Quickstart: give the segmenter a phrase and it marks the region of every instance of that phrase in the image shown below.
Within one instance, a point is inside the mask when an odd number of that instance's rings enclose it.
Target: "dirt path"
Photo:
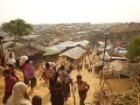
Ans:
[[[41,96],[43,100],[43,104],[41,105],[51,105],[50,101],[50,97],[48,88],[48,84],[46,83],[42,80],[41,81],[39,80],[41,76],[41,71],[40,73],[42,66],[42,64],[40,64],[40,66],[38,70],[36,72],[37,82],[37,86],[35,88],[34,93],[29,92],[30,88],[28,88],[28,90],[30,98],[33,98],[31,97],[35,95],[39,95]],[[90,86],[90,89],[89,89],[85,103],[91,103],[93,100],[93,95],[95,91],[99,89],[100,85],[99,87],[99,78],[97,78],[97,76],[94,72],[90,73],[85,68],[83,65],[83,68],[81,72],[79,73],[83,76],[83,80],[87,82]],[[120,87],[121,89],[122,87],[121,91],[122,89],[121,93],[122,92],[126,90],[129,89],[127,85],[126,87],[128,88],[124,88],[123,84],[129,84],[129,81],[131,80],[118,80],[120,81],[116,80],[111,80],[113,79],[109,80],[110,82],[110,86],[113,87],[113,91],[120,91]],[[3,94],[0,94],[0,105],[2,105],[1,102],[2,102],[4,87],[4,79],[1,75],[0,78],[0,92]],[[93,61],[93,67],[96,62],[97,62],[98,58],[99,57],[95,56],[96,54],[96,50],[94,50],[92,54],[89,55],[89,57],[87,55],[86,58],[87,59],[90,57]],[[77,70],[73,70],[71,74],[74,82],[75,80],[76,82],[76,77],[78,73]],[[66,105],[74,105],[73,100],[72,94],[71,96],[65,104]],[[79,105],[79,101],[78,90],[75,95],[76,101],[76,105]],[[17,71],[18,78],[19,76],[22,81],[22,73],[19,71]],[[120,86],[120,82],[121,84],[123,86]],[[89,60],[86,61],[89,63]],[[84,63],[82,64],[84,65]]]
[[[30,92],[30,88],[27,89],[29,93],[30,98],[32,98],[32,96],[36,95],[40,95],[42,97],[43,101],[43,105],[51,105],[50,101],[50,97],[48,88],[48,84],[46,83],[42,80],[41,81],[39,80],[41,76],[41,71],[40,73],[42,66],[42,64],[40,64],[40,66],[38,70],[37,70],[35,74],[36,74],[37,80],[37,87],[36,85],[35,89],[33,93]],[[90,89],[89,89],[86,101],[88,103],[92,102],[93,98],[93,92],[98,88],[99,84],[99,80],[94,73],[89,73],[84,67],[83,65],[83,70],[79,73],[83,76],[83,80],[87,82],[90,85]],[[4,89],[4,80],[3,76],[0,75],[0,83],[1,81],[0,88],[0,92],[3,94],[0,94],[0,105],[2,105],[1,101],[2,103],[2,101]],[[78,73],[77,70],[73,70],[71,75],[72,75],[73,80],[76,81],[76,77]],[[73,105],[73,99],[72,94],[71,96],[68,100],[65,105]],[[20,80],[23,80],[22,72],[18,70],[17,71],[17,76],[20,77]],[[76,105],[79,105],[79,98],[78,93],[77,91],[75,96],[76,98]],[[90,55],[91,60],[92,58],[95,54],[95,52],[92,52],[94,53]],[[87,55],[86,59],[88,59],[88,57]],[[94,59],[93,59],[94,61],[96,60]],[[88,60],[86,61],[90,62]]]
[[[81,72],[79,73],[83,76],[83,80],[87,82],[90,86],[90,88],[88,92],[86,101],[84,102],[89,103],[91,103],[93,100],[93,93],[98,89],[99,85],[99,78],[95,78],[97,77],[96,74],[92,73],[89,73],[84,67],[83,65],[83,68]],[[40,95],[43,99],[43,105],[51,105],[50,101],[50,97],[48,88],[48,84],[43,81],[44,80],[40,81],[38,78],[37,80],[38,84],[35,88],[35,89],[34,93],[29,93],[30,97],[34,96],[35,95]],[[73,70],[71,74],[74,82],[75,80],[76,82],[76,77],[78,73],[77,70]],[[65,104],[66,105],[74,105],[73,100],[72,94],[71,96]],[[78,90],[75,95],[76,101],[76,105],[79,105],[79,101]],[[39,71],[41,70],[39,70],[36,72],[36,76],[39,78],[41,74]],[[94,51],[92,55],[90,55],[90,58],[94,57],[95,53],[96,54]],[[88,57],[85,58],[88,59]],[[42,67],[38,68],[41,69],[41,68]],[[83,64],[84,66],[84,63]]]
[[[92,102],[93,100],[93,94],[99,86],[99,80],[94,73],[90,73],[86,70],[84,69],[79,73],[83,76],[83,80],[85,80],[90,86],[90,88],[88,92],[87,98],[85,102],[88,103]],[[49,99],[49,95],[48,84],[43,81],[44,80],[40,81],[38,78],[38,84],[35,88],[34,93],[30,93],[29,91],[30,98],[31,97],[35,95],[40,95],[43,99],[43,105],[51,105]],[[65,105],[73,105],[73,99],[72,94],[71,96],[68,100]],[[72,77],[74,81],[76,81],[76,77],[78,73],[77,70],[73,70],[75,71],[72,71]],[[76,105],[79,105],[79,98],[78,93],[77,91],[75,96],[76,98]]]

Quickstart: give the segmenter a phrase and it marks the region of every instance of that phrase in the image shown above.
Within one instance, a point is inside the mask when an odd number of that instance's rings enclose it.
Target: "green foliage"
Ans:
[[[127,50],[128,50],[127,57],[129,60],[130,61],[136,61],[138,56],[140,56],[140,35],[138,35],[134,37],[130,40]]]
[[[20,19],[14,19],[16,20],[12,20],[9,22],[3,23],[2,26],[2,30],[7,33],[11,35],[13,35],[19,39],[20,39],[21,36],[30,34],[30,33],[33,29],[32,25],[28,23],[27,24],[24,20]]]

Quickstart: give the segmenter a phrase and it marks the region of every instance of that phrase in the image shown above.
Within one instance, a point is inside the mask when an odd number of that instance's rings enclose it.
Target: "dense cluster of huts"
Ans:
[[[86,53],[89,49],[89,42],[88,40],[84,40],[76,42],[77,41],[72,41],[58,42],[58,43],[51,46],[44,46],[37,44],[34,43],[34,39],[35,39],[39,36],[30,36],[32,37],[26,36],[28,37],[22,37],[23,41],[22,39],[21,43],[18,43],[10,41],[3,43],[4,54],[5,53],[6,53],[9,48],[14,52],[17,60],[21,57],[21,56],[26,55],[28,56],[30,60],[35,61],[33,62],[37,63],[44,60],[45,61],[57,61],[59,57],[69,60],[71,62],[79,61],[80,60],[84,57]]]
[[[70,41],[58,42],[55,44],[51,46],[44,46],[41,44],[36,44],[35,41],[40,36],[36,35],[32,35],[30,36],[24,36],[20,39],[22,39],[20,43],[15,43],[17,42],[10,41],[3,43],[3,48],[5,53],[6,53],[8,48],[11,48],[14,53],[15,53],[17,61],[21,55],[26,55],[30,58],[29,59],[37,63],[44,60],[45,61],[56,61],[60,58],[66,59],[67,60],[71,62],[71,63],[78,62],[82,61],[86,55],[88,51],[88,54],[91,49],[88,40],[76,41]],[[104,71],[105,72],[107,72],[107,75],[116,76],[114,77],[119,77],[120,75],[129,76],[128,69],[128,68],[125,55],[127,52],[128,51],[124,48],[119,47],[115,48],[111,42],[109,41],[108,40],[105,48],[105,42],[99,41],[98,40],[97,49],[97,56],[98,56],[100,60],[99,61],[95,63],[94,70],[98,72],[99,71],[102,69],[103,69],[103,64],[105,65],[104,68],[105,69],[109,66],[109,69]],[[104,48],[105,50],[105,55],[104,52]],[[104,64],[103,61],[103,57],[104,59]]]
[[[125,77],[130,77],[130,72],[128,68],[128,64],[126,60],[127,60],[125,56],[125,55],[127,52],[128,51],[124,48],[115,48],[111,42],[109,41],[107,41],[106,46],[105,48],[105,43],[105,42],[98,41],[97,54],[98,55],[100,59],[95,65],[95,71],[100,71],[100,69],[104,69],[103,74],[108,76],[109,77],[118,77],[116,78]],[[103,61],[104,59],[104,63]],[[104,64],[104,68],[103,66]],[[105,52],[104,50],[105,49]]]

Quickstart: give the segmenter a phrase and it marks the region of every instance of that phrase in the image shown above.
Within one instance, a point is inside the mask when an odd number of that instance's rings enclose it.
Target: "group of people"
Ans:
[[[23,82],[16,76],[15,71],[15,62],[14,58],[13,53],[9,53],[10,55],[8,59],[7,60],[8,69],[5,70],[4,69],[3,74],[5,78],[5,90],[3,100],[3,104],[6,105],[41,105],[42,103],[42,98],[39,96],[34,96],[32,99],[32,103],[26,91],[27,87],[31,86],[31,91],[34,91],[34,87],[37,85],[37,81],[35,75],[33,62],[29,60],[27,56],[24,56],[20,57],[19,62],[19,66],[23,74]],[[71,96],[71,91],[69,90],[72,90],[72,93],[75,94],[74,90],[69,88],[73,88],[75,85],[76,84],[77,86],[80,99],[80,101],[79,105],[85,105],[84,102],[86,98],[88,89],[89,89],[89,85],[84,81],[83,82],[82,77],[79,73],[77,76],[77,81],[73,82],[72,78],[71,77],[71,72],[73,69],[72,65],[71,65],[68,67],[67,67],[63,64],[61,64],[59,65],[54,62],[47,62],[43,65],[42,70],[42,75],[40,79],[41,81],[41,79],[45,80],[45,82],[49,84],[49,88],[51,97],[50,102],[51,100],[52,105],[64,105],[65,101],[67,101],[70,96]],[[78,70],[79,72],[82,66],[80,63]]]
[[[80,101],[79,105],[85,105],[84,102],[87,96],[87,91],[89,90],[89,86],[86,82],[82,80],[82,77],[79,73],[77,76],[77,81],[73,82],[72,78],[71,77],[71,73],[72,69],[71,65],[68,67],[67,67],[63,64],[62,64],[59,66],[53,62],[47,62],[43,67],[44,72],[43,73],[43,77],[45,81],[49,81],[49,88],[51,96],[51,101],[52,105],[64,105],[64,102],[67,101],[68,97],[70,97],[70,86],[72,87],[76,86],[74,85],[76,84],[78,88],[79,98],[80,96]],[[74,90],[72,90],[72,93],[75,94]]]
[[[16,92],[14,92],[15,90],[16,84],[20,83],[21,79],[22,78],[18,79],[20,78],[16,75],[16,63],[15,56],[13,52],[9,51],[5,60],[6,60],[6,67],[4,71],[3,70],[3,74],[5,81],[5,90],[3,100],[3,104],[6,105],[19,105],[21,104],[16,104],[16,103],[14,100],[13,103],[9,101],[8,103],[9,97],[10,99],[13,95],[15,100],[16,100],[15,95],[18,94],[17,90]],[[35,77],[34,70],[33,62],[29,60],[27,56],[22,56],[21,58],[20,56],[19,63],[20,67],[22,71],[24,79],[23,82],[26,87],[26,88],[30,86],[31,87],[31,91],[33,91],[33,89],[36,85],[36,81],[37,82]],[[19,87],[18,91],[21,91],[23,90],[20,88]],[[19,92],[19,98],[20,96],[21,98],[20,94]],[[19,85],[21,86],[21,84]],[[8,104],[9,103],[11,104]]]
[[[42,105],[42,98],[41,97],[37,95],[33,96],[32,100],[31,101],[26,91],[27,87],[27,85],[23,82],[17,82],[13,79],[10,80],[14,80],[13,81],[11,85],[11,90],[6,92],[11,92],[12,89],[12,93],[9,93],[10,98],[9,96],[8,100],[3,100],[3,104],[6,105]],[[4,73],[6,75],[9,73],[5,70]],[[10,90],[10,87],[9,88]]]
[[[43,73],[42,78],[47,82],[49,82],[49,88],[51,96],[51,101],[52,105],[64,105],[64,100],[65,102],[68,98],[69,96],[70,98],[70,91],[71,75],[71,70],[70,68],[66,68],[66,66],[62,64],[59,66],[54,62],[46,62],[44,66],[43,64]]]

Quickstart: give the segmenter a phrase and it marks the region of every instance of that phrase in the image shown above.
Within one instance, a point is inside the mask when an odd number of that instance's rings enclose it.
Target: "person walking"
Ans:
[[[26,56],[21,56],[19,60],[19,65],[22,71],[24,79],[24,83],[27,84],[28,84],[28,81],[26,77],[25,76],[25,69],[27,65],[28,59],[28,57]]]
[[[32,105],[29,97],[26,91],[27,87],[27,85],[25,83],[21,82],[17,82],[14,86],[13,88],[11,97],[9,98],[6,105]]]
[[[66,102],[69,96],[70,98],[70,85],[72,81],[71,74],[71,70],[66,70],[66,75],[65,73],[66,76],[65,77],[64,90],[64,98]]]
[[[31,91],[33,91],[33,89],[36,85],[37,82],[35,76],[34,69],[33,62],[28,60],[29,61],[26,61],[27,66],[25,68],[25,72],[24,70],[25,74],[25,77],[27,81],[28,86],[30,81],[31,81]]]
[[[16,83],[17,81],[15,77],[12,77],[9,70],[4,70],[3,73],[5,80],[5,90],[3,100],[3,104],[6,104],[8,99],[9,99],[10,95],[11,97],[13,87]]]
[[[87,96],[87,92],[88,92],[90,86],[84,81],[82,80],[82,76],[81,75],[77,75],[77,81],[76,82],[78,86],[78,91],[80,99],[80,104],[78,105],[85,105],[84,102]]]
[[[50,88],[51,97],[51,101],[52,105],[64,105],[64,99],[63,90],[63,86],[61,82],[60,81],[56,81],[54,85],[52,86],[50,86],[49,90]]]
[[[8,52],[5,53],[5,59],[7,65],[10,61],[11,63],[11,60],[15,60],[15,54],[9,47]]]
[[[42,70],[43,68],[43,76],[42,74],[43,79],[47,82],[49,79],[49,85],[51,80],[54,76],[55,72],[54,67],[57,65],[55,63],[51,62],[46,62],[44,66],[43,64]]]
[[[59,69],[58,71],[60,82],[63,84],[65,82],[66,74],[66,69],[64,64],[62,64]]]

